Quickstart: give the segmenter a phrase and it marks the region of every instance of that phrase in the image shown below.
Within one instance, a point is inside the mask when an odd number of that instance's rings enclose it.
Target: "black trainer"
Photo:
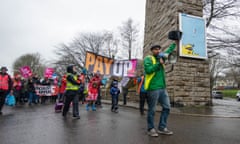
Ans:
[[[73,115],[74,118],[79,119],[80,119],[80,116]]]

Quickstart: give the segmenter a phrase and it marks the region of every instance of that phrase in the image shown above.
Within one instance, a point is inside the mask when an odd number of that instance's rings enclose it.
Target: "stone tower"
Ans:
[[[178,57],[177,63],[173,67],[173,71],[167,72],[173,65],[166,65],[167,89],[173,106],[181,106],[202,105],[206,105],[211,102],[210,95],[210,90],[209,65],[208,60],[197,59],[182,57]],[[169,30],[170,31],[179,29],[179,20],[178,16],[179,12],[202,17],[202,12],[203,6],[201,0],[167,0],[147,0],[146,3],[145,29],[144,42],[144,56],[150,54],[150,46],[154,44],[160,44],[163,48],[167,48],[172,41],[167,38]],[[179,50],[177,47],[177,51]]]

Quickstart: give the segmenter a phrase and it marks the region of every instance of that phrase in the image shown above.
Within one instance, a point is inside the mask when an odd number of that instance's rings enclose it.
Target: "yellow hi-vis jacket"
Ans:
[[[76,90],[76,92],[79,88],[79,85],[75,85],[70,82],[67,80],[66,89],[67,90]],[[68,78],[69,75],[73,77],[76,82],[78,77],[76,76],[78,75],[74,75],[70,73],[68,73],[67,76]]]
[[[144,88],[146,90],[148,90],[151,80],[154,76],[155,75],[155,71],[154,73],[148,74],[145,75],[145,79]],[[148,56],[151,57],[153,64],[156,64],[156,58],[153,56]]]

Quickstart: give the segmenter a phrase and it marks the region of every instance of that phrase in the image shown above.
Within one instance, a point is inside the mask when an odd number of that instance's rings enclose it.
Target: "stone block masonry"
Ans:
[[[166,73],[167,81],[167,89],[170,97],[171,103],[175,106],[206,105],[210,103],[210,82],[209,65],[208,60],[194,59],[190,58],[178,57],[178,60],[174,67],[173,71]],[[154,44],[160,44],[163,48],[167,48],[171,43],[172,41],[167,39],[168,33],[170,31],[179,29],[179,22],[178,15],[180,12],[197,16],[202,16],[203,5],[201,0],[167,0],[146,0],[145,26],[144,45],[144,51],[143,49],[144,56],[151,54],[150,46]],[[167,68],[172,65],[168,65]]]

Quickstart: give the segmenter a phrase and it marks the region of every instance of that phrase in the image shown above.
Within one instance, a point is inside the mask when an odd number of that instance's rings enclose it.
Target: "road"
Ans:
[[[169,118],[169,129],[174,131],[174,135],[170,136],[161,135],[157,138],[149,137],[146,132],[146,116],[141,116],[138,110],[136,109],[125,107],[120,107],[119,113],[112,113],[110,110],[110,105],[103,105],[103,108],[98,109],[96,112],[90,111],[89,112],[85,111],[84,106],[80,106],[80,112],[81,120],[72,119],[71,112],[65,120],[60,113],[55,113],[53,107],[55,105],[47,104],[48,105],[20,106],[14,108],[4,107],[4,115],[0,116],[0,129],[1,127],[0,138],[1,144],[227,144],[239,144],[240,140],[239,134],[240,120],[239,118],[200,117],[175,114],[171,114]],[[155,123],[158,124],[159,114],[158,112],[155,117]]]

